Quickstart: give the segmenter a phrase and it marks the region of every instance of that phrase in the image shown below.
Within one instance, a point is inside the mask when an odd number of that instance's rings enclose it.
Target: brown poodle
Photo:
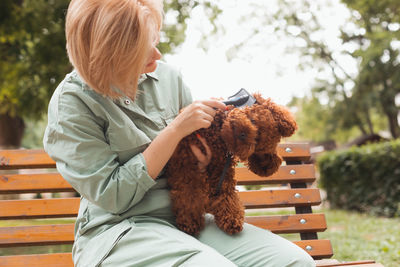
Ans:
[[[244,208],[235,189],[234,168],[239,160],[245,163],[249,170],[260,176],[268,176],[277,171],[282,161],[277,154],[277,146],[282,137],[291,136],[297,128],[296,122],[291,115],[285,108],[274,103],[269,99],[264,99],[258,94],[254,94],[257,102],[250,107],[238,108],[231,106],[228,111],[218,111],[211,126],[206,129],[201,129],[184,138],[180,143],[166,166],[166,170],[174,214],[178,228],[191,235],[197,235],[205,225],[204,214],[209,213],[214,215],[215,223],[224,231],[229,234],[241,232],[244,222]],[[198,134],[205,139],[212,153],[212,158],[205,172],[200,172],[197,166],[198,162],[189,145],[196,144],[205,154],[205,149],[197,136]]]

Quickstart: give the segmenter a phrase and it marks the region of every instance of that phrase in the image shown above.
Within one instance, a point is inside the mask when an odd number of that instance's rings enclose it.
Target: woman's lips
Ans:
[[[148,67],[149,67],[153,66],[156,62],[157,61],[152,61],[145,66]]]

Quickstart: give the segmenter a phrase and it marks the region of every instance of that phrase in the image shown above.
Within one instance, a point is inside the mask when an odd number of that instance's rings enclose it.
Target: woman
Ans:
[[[59,172],[82,195],[75,231],[75,242],[73,248],[73,259],[76,266],[299,266],[314,266],[314,262],[308,254],[292,243],[267,231],[248,225],[238,235],[228,236],[216,227],[211,216],[207,217],[207,225],[198,237],[189,236],[176,228],[171,209],[166,180],[162,170],[181,139],[197,129],[209,127],[215,114],[215,109],[225,109],[225,104],[215,100],[209,100],[193,102],[189,91],[183,82],[179,72],[167,65],[158,61],[161,56],[156,47],[162,22],[162,5],[160,0],[72,0],[68,9],[66,23],[67,51],[74,70],[66,76],[55,91],[49,104],[48,123],[44,139],[45,150],[56,161]],[[207,166],[211,156],[209,151],[204,156],[197,147],[192,148],[199,161],[199,171]]]

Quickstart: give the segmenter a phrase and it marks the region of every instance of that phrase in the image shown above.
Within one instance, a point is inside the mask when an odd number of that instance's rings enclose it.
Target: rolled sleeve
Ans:
[[[126,168],[129,173],[130,174],[134,176],[136,175],[139,186],[145,191],[149,190],[152,186],[154,186],[156,182],[154,180],[148,173],[146,162],[142,153],[139,153],[138,155],[132,158],[120,168],[122,169]],[[139,176],[136,174],[140,174]]]

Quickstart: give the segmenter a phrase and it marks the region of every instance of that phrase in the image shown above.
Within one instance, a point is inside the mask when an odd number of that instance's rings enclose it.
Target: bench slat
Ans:
[[[43,173],[41,174],[8,174],[0,175],[0,193],[3,194],[28,193],[51,192],[73,192],[74,190],[68,182],[58,173]],[[305,165],[301,165],[281,166],[278,172],[268,177],[261,177],[251,172],[246,167],[236,168],[236,175],[235,177],[240,185],[247,184],[271,184],[297,182],[313,182],[315,179],[314,165],[309,164]]]
[[[54,162],[43,149],[29,150],[22,150],[0,150],[0,169],[15,169],[38,168],[54,168],[55,164]],[[305,143],[288,143],[284,144],[278,144],[278,154],[282,156],[286,160],[291,161],[295,161],[308,160],[310,157],[309,145]]]
[[[11,267],[9,266],[18,267],[26,267],[24,266],[37,267],[49,266],[60,267],[73,267],[73,262],[71,253],[56,253],[54,254],[41,254],[29,255],[7,256],[0,256],[0,267]],[[371,266],[378,267],[383,267],[383,265],[375,263],[375,261],[370,260],[350,262],[340,262],[336,260],[328,260],[332,262],[332,263],[321,262],[317,260],[316,262],[318,267],[349,266],[367,267]]]
[[[245,219],[246,222],[254,225],[261,228],[266,229],[278,234],[287,233],[322,232],[326,230],[327,228],[326,220],[324,214],[299,214],[295,215],[285,215],[263,216],[247,216]]]
[[[0,227],[0,247],[7,247],[39,245],[46,245],[69,244],[73,244],[74,240],[74,224],[60,224],[58,225],[43,225],[29,226],[7,227]]]
[[[330,267],[345,266],[349,267],[350,266],[367,267],[371,266],[378,267],[383,267],[383,265],[377,263],[373,260],[368,260],[354,261],[348,262],[350,261],[342,262],[337,261],[339,260],[333,259],[325,259],[323,260],[316,260],[316,266],[319,267]]]
[[[79,198],[57,198],[55,199],[43,199],[21,200],[4,200],[0,201],[0,219],[43,218],[51,218],[76,216],[79,208]],[[320,194],[318,189],[292,189],[282,190],[266,190],[239,192],[239,196],[244,204],[246,208],[288,207],[297,206],[302,206],[319,205],[321,202]],[[296,194],[300,194],[297,199]]]
[[[292,242],[294,243],[303,249],[316,259],[324,258],[328,258],[332,257],[333,253],[332,245],[331,244],[330,240],[320,239],[318,240],[308,240],[296,241]]]
[[[36,245],[63,244],[72,244],[74,239],[74,224],[64,224],[60,225],[47,225],[25,226],[0,227],[0,247]],[[265,216],[256,216],[246,217],[246,222],[250,223],[262,228],[267,229],[275,233],[286,233],[309,232],[318,232],[323,231],[327,228],[324,214],[303,214],[301,215],[287,215]],[[300,223],[303,218],[306,223]]]
[[[311,156],[310,151],[310,145],[307,143],[283,143],[278,145],[278,154],[286,161],[307,161],[309,160]]]
[[[239,192],[239,196],[241,200],[244,204],[246,208],[250,209],[255,208],[263,208],[280,207],[307,206],[318,205],[321,203],[321,199],[319,189],[315,188],[310,189],[289,189],[267,190],[247,191]]]
[[[51,192],[73,192],[74,190],[68,182],[58,173],[44,173],[42,174],[10,174],[0,175],[0,193],[3,194],[28,193]]]
[[[53,254],[44,254],[26,255],[4,256],[0,256],[0,267],[27,267],[25,266],[34,267],[41,267],[45,266],[60,267],[74,267],[71,253],[55,253]]]
[[[29,239],[23,238],[16,239],[14,243],[7,242],[7,240],[3,241],[4,238],[1,239],[0,247],[9,247],[17,245],[20,246],[34,245],[65,244],[72,244],[74,240],[73,233],[73,224],[68,225],[62,225],[40,226],[36,226],[26,227],[25,231],[19,230],[21,231],[20,235],[29,236]],[[332,248],[329,240],[303,240],[301,241],[294,241],[294,243],[302,248],[306,251],[311,255],[315,257],[328,257],[332,256]],[[0,233],[2,237],[7,235],[3,233],[10,229],[4,229],[4,231],[0,229]],[[55,232],[51,235],[50,231]],[[311,246],[308,249],[307,246]]]
[[[20,266],[40,267],[44,266],[67,267],[73,267],[72,258],[71,253],[56,253],[54,254],[25,255],[7,256],[0,256],[0,267],[7,267],[11,266],[15,267]],[[333,253],[330,241],[328,240],[308,240],[304,241],[294,241],[295,244],[301,247],[309,253],[312,257],[317,258],[324,258],[331,257]],[[305,247],[309,245],[313,246],[312,247],[312,251],[308,251]]]
[[[353,265],[351,262],[348,264],[343,265],[339,265],[337,266],[353,267],[385,267],[381,264],[379,263],[362,263],[360,264],[356,262]]]
[[[15,219],[48,218],[71,217],[76,216],[79,208],[79,204],[80,198],[69,198],[47,199],[19,200],[6,200],[0,201],[0,219]]]
[[[0,256],[0,267],[11,267],[9,266],[17,267],[21,266],[40,267],[44,266],[65,267],[73,267],[72,257],[71,253],[56,253],[52,254],[45,254],[27,255],[5,256]],[[317,258],[322,258],[331,257],[333,254],[332,248],[329,240],[309,240],[305,241],[295,241],[294,243],[298,245],[308,252],[312,257]],[[312,245],[312,250],[308,251],[304,248],[309,245]],[[380,265],[372,265],[375,266],[382,266]]]
[[[11,266],[16,267],[23,267],[27,266],[34,267],[50,266],[59,267],[73,267],[73,265],[71,253],[56,253],[54,254],[47,254],[27,255],[5,256],[0,256],[0,267],[7,267]],[[307,245],[311,245],[314,248],[310,251],[306,251],[312,256],[316,258],[331,257],[333,253],[331,245],[329,240],[311,240],[307,241],[299,241],[293,242],[298,245],[304,249]]]
[[[55,163],[48,155],[43,149],[37,149],[35,150],[0,150],[0,169],[14,169],[35,168],[55,168]]]
[[[297,183],[302,182],[306,183],[315,181],[315,172],[313,164],[306,164],[304,165],[299,165],[281,166],[277,172],[272,175],[268,177],[261,177],[253,173],[244,167],[239,167],[235,169],[235,177],[239,185],[243,185],[258,184],[267,184],[288,183],[295,182]]]

